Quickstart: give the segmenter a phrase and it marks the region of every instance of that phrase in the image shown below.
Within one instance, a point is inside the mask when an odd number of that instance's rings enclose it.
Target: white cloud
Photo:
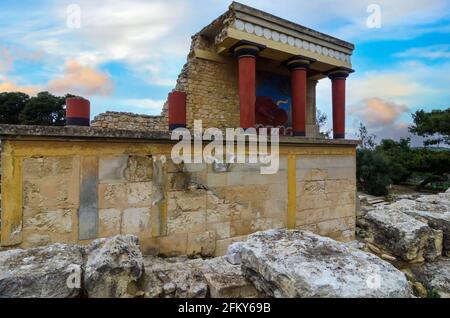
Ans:
[[[151,113],[157,113],[161,112],[163,106],[166,101],[165,100],[145,99],[127,99],[122,102],[118,102],[124,106],[128,106],[143,109]]]
[[[412,48],[400,53],[395,54],[395,57],[404,58],[413,58],[442,59],[450,59],[450,45],[449,44],[445,45],[435,45],[423,47]]]

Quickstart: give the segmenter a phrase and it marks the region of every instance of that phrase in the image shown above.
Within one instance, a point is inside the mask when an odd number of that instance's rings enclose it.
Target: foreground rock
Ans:
[[[209,287],[210,298],[256,298],[261,296],[251,282],[244,277],[240,265],[233,265],[224,257],[213,258],[215,259],[206,260],[201,269]]]
[[[139,242],[136,236],[126,235],[128,236],[118,236],[106,239],[99,239],[92,242],[86,250],[87,255],[87,259],[85,267],[85,287],[89,298],[119,298],[134,297],[138,290],[138,282],[143,272],[143,260],[139,245]]]
[[[443,249],[446,254],[450,254],[450,193],[444,193],[436,195],[422,196],[414,200],[405,199],[397,201],[387,207],[394,211],[399,211],[407,214],[427,224],[432,228],[443,232]]]
[[[426,288],[428,293],[428,297],[436,297],[436,295],[442,298],[450,298],[450,258],[443,258],[431,263],[427,263],[422,266],[411,267],[411,270],[415,277],[414,278],[419,282]]]
[[[358,219],[358,226],[365,230],[365,239],[370,243],[369,247],[375,245],[371,250],[377,254],[387,253],[394,256],[404,261],[413,263],[422,262],[425,260],[431,261],[441,256],[442,252],[442,244],[443,236],[442,231],[434,230],[425,223],[420,221],[415,218],[400,211],[384,207],[369,212],[362,218]]]
[[[18,249],[6,251],[0,253],[0,297],[7,298],[66,298],[79,297],[80,291],[81,267],[83,263],[81,248],[76,246],[61,244],[55,244],[50,246],[25,250]]]
[[[150,298],[206,298],[208,289],[207,283],[200,269],[203,260],[189,260],[185,258],[179,258],[163,259],[158,257],[146,256],[144,260],[145,272],[141,284],[141,288],[145,297]]]
[[[271,297],[303,298],[310,297],[378,297],[411,297],[411,292],[405,275],[388,263],[371,254],[354,249],[330,239],[318,236],[309,232],[280,230],[271,230],[250,235],[247,241],[240,245],[241,266],[244,274],[256,287],[259,291]]]

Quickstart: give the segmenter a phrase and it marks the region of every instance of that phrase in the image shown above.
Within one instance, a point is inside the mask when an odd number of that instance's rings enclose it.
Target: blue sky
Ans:
[[[231,1],[215,0],[169,0],[165,1],[117,0],[90,1],[86,0],[70,0],[14,1],[0,0],[0,91],[22,90],[31,94],[41,90],[49,90],[55,94],[78,93],[91,99],[93,115],[109,110],[153,114],[158,114],[186,59],[191,36],[226,10]],[[365,122],[370,131],[381,137],[397,138],[407,135],[407,127],[411,120],[411,113],[418,109],[442,109],[450,107],[450,0],[319,0],[315,1],[297,0],[277,1],[241,0],[247,4],[303,25],[355,43],[356,47],[353,57],[353,66],[356,71],[348,80],[347,113],[348,129],[350,134],[361,120]],[[331,90],[329,80],[325,79],[318,84],[318,107],[331,118]],[[381,28],[368,28],[366,22],[369,15],[367,8],[374,2],[381,10]],[[80,28],[67,27],[70,22],[70,4],[77,4],[81,10]]]

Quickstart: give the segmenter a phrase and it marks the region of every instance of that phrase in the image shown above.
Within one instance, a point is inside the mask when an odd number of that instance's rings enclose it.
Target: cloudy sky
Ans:
[[[159,114],[162,105],[186,59],[191,36],[226,10],[231,1],[219,0],[69,0],[26,0],[18,1],[0,0],[0,91],[22,91],[32,94],[46,89],[56,94],[74,93],[88,97],[92,101],[94,115],[107,110]],[[407,135],[407,127],[411,120],[411,113],[418,109],[442,109],[450,107],[450,0],[278,0],[242,0],[241,2],[309,27],[355,43],[356,49],[353,59],[353,65],[357,72],[348,79],[348,126],[350,131],[362,120],[371,131],[381,137],[387,136],[396,138]],[[318,89],[318,107],[331,118],[331,90],[329,80],[320,81]],[[366,21],[370,15],[367,10],[370,4],[377,4],[381,10],[381,28],[368,28]],[[82,9],[79,28],[72,14],[78,8]]]

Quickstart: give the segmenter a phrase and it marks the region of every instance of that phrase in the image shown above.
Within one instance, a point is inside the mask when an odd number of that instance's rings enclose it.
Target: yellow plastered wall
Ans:
[[[178,166],[169,160],[172,143],[136,143],[112,141],[57,141],[44,139],[33,141],[8,140],[3,142],[2,163],[2,214],[1,245],[11,247],[33,247],[57,242],[74,243],[85,243],[91,240],[78,240],[79,227],[80,187],[83,158],[98,158],[98,222],[97,237],[105,237],[119,234],[134,234],[138,236],[144,253],[172,255],[182,254],[223,255],[230,243],[245,239],[249,233],[274,228],[289,228],[306,229],[341,240],[349,240],[354,237],[355,221],[355,146],[317,145],[280,146],[280,169],[276,175],[261,175],[258,166],[245,164],[234,164],[225,172],[217,172],[212,165],[203,164]],[[201,183],[202,187],[188,186]]]

